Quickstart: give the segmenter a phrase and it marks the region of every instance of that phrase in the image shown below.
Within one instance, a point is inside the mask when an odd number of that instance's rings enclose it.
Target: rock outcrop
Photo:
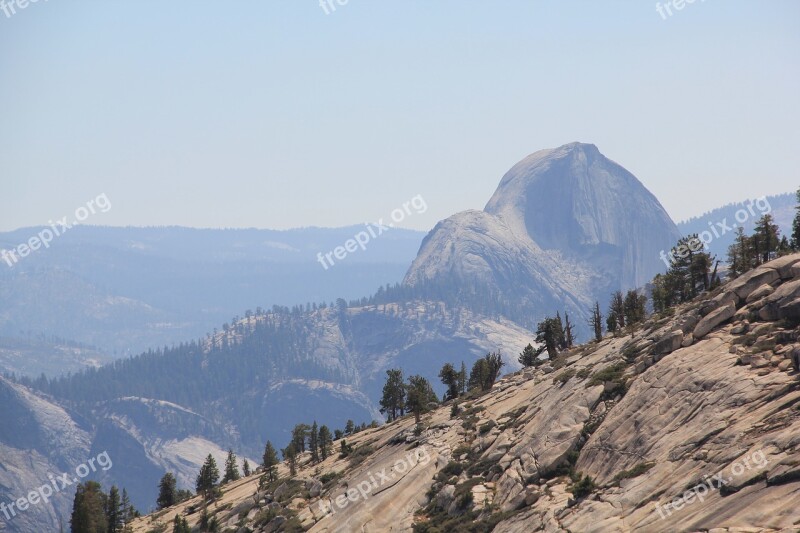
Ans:
[[[486,394],[459,399],[457,409],[447,404],[424,416],[419,430],[411,416],[346,438],[359,461],[333,456],[314,466],[303,456],[299,478],[317,477],[324,482],[319,494],[302,481],[282,502],[274,502],[257,491],[257,476],[234,483],[215,507],[220,520],[260,532],[275,531],[291,521],[311,531],[410,531],[415,526],[424,531],[459,531],[478,521],[487,529],[505,533],[540,531],[623,532],[693,532],[796,531],[800,498],[800,397],[797,368],[800,363],[800,321],[792,313],[770,321],[761,318],[763,309],[783,309],[798,297],[800,254],[774,261],[717,290],[709,299],[684,304],[673,315],[654,316],[626,337],[611,337],[564,352],[546,366],[527,368],[504,377]],[[195,500],[133,524],[135,532],[143,532],[199,505]],[[190,524],[197,522],[197,512],[188,515]],[[755,290],[761,298],[746,302]],[[254,503],[239,507],[248,497]]]
[[[501,301],[514,302],[520,309],[519,313],[538,318],[554,309],[565,309],[576,317],[579,329],[583,330],[586,310],[597,300],[604,303],[613,289],[641,287],[663,268],[662,251],[669,251],[680,237],[676,227],[659,203],[631,173],[602,155],[593,144],[572,143],[555,149],[539,151],[525,158],[508,171],[483,211],[468,211],[454,215],[438,224],[425,239],[403,283],[410,286],[477,287]]]

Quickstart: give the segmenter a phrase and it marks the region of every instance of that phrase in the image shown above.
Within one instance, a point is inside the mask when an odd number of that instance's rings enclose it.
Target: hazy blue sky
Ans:
[[[603,153],[632,171],[678,220],[735,200],[794,190],[800,183],[800,1],[698,0],[664,21],[651,1],[571,1],[353,0],[326,16],[316,0],[254,1],[39,1],[9,17],[0,12],[0,231],[42,223],[68,214],[103,192],[114,207],[86,221],[98,224],[284,228],[309,225],[334,226],[376,220],[420,193],[430,207],[425,214],[411,216],[401,225],[423,229],[460,210],[483,207],[506,170],[530,152],[577,140],[595,143]]]

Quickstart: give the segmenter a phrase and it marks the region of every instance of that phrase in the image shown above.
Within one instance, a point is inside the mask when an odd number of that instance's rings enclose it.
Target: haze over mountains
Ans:
[[[259,457],[266,439],[285,444],[294,423],[315,421],[340,429],[348,418],[360,422],[381,418],[376,408],[386,368],[402,367],[406,374],[422,374],[435,384],[443,362],[470,364],[487,352],[500,350],[510,371],[520,368],[515,355],[534,338],[535,323],[549,313],[568,311],[581,333],[595,299],[604,307],[612,290],[638,287],[664,269],[658,251],[671,248],[682,234],[656,199],[630,172],[602,155],[594,145],[575,143],[537,152],[520,161],[504,177],[483,211],[463,211],[441,222],[425,237],[410,267],[402,262],[418,245],[421,234],[396,229],[370,244],[369,252],[323,271],[314,256],[351,238],[354,230],[301,230],[286,233],[245,230],[128,229],[86,228],[74,230],[74,237],[0,275],[0,293],[10,305],[3,313],[0,331],[9,336],[44,330],[126,354],[145,343],[155,351],[64,379],[35,383],[36,393],[10,380],[0,379],[0,391],[18,413],[31,413],[33,441],[18,440],[19,418],[0,425],[0,447],[4,457],[40,465],[34,469],[0,473],[0,497],[12,497],[17,487],[33,486],[45,471],[63,471],[74,457],[60,450],[108,451],[116,462],[104,483],[127,487],[135,504],[145,511],[153,505],[158,477],[167,469],[176,470],[182,486],[188,486],[204,455],[232,447],[242,456]],[[257,308],[259,303],[335,300],[332,291],[345,290],[335,305]],[[55,418],[59,427],[73,427],[56,447],[44,436]],[[54,526],[54,513],[29,514],[34,523]],[[208,330],[208,319],[220,329],[198,341]],[[5,235],[3,241],[20,242],[21,234]],[[403,277],[402,285],[374,288]],[[66,499],[56,507],[63,518]],[[159,344],[182,344],[158,350]]]

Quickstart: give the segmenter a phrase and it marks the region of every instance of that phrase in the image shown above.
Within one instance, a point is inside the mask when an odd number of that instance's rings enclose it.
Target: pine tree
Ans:
[[[780,239],[780,232],[779,227],[775,224],[771,214],[765,214],[756,222],[755,233],[757,240],[758,253],[760,254],[759,262],[764,263],[768,262],[776,257]]]
[[[640,295],[634,290],[629,290],[625,296],[624,305],[624,312],[625,320],[630,327],[645,320],[646,306],[647,299],[645,295]]]
[[[734,242],[728,247],[728,271],[731,279],[735,278],[751,269],[752,263],[751,259],[752,255],[749,250],[751,246],[751,242],[747,235],[745,235],[743,226],[739,226],[736,230],[736,234]]]
[[[386,371],[387,379],[382,392],[382,397],[380,401],[380,412],[386,414],[388,422],[390,422],[403,415],[405,408],[405,390],[402,370],[398,369],[390,369]]]
[[[624,298],[621,291],[615,291],[612,295],[608,316],[613,316],[617,327],[621,328],[625,328],[625,313]]]
[[[467,375],[466,366],[463,360],[461,363],[461,368],[459,372],[458,378],[460,394],[463,395],[467,393]]]
[[[240,474],[237,462],[237,458],[232,449],[229,449],[228,454],[226,459],[225,472],[222,481],[223,484],[240,479]]]
[[[320,454],[323,461],[331,454],[332,442],[332,438],[331,433],[329,429],[326,425],[322,425],[319,430],[319,442]]]
[[[290,442],[288,446],[282,450],[283,459],[287,462],[290,470],[290,476],[294,477],[297,473],[297,456],[298,452],[294,442]]]
[[[209,454],[200,470],[196,479],[196,492],[203,495],[206,500],[212,494],[219,480],[219,471],[216,462],[211,454]]]
[[[599,343],[602,339],[603,332],[602,321],[602,317],[600,309],[599,302],[596,301],[596,304],[592,314],[592,317],[590,321],[590,325],[593,331],[595,339]]]
[[[314,463],[318,463],[320,460],[319,447],[319,439],[318,426],[316,421],[314,421],[311,427],[309,438],[309,446],[311,454],[311,461]]]
[[[177,503],[176,492],[176,479],[172,473],[166,472],[162,477],[159,483],[159,493],[157,499],[157,509],[161,510],[174,505]]]
[[[504,365],[501,355],[498,351],[497,353],[490,353],[475,362],[469,380],[470,388],[477,388],[483,391],[489,391],[499,376],[501,369]]]
[[[413,412],[415,417],[415,422],[419,424],[422,414],[429,410],[429,404],[434,403],[438,403],[438,399],[429,382],[423,377],[419,375],[415,375],[408,378],[408,383],[406,387],[406,401],[409,411]]]
[[[79,484],[73,501],[73,508],[71,518],[71,533],[107,533],[108,527],[108,523],[106,513],[106,496],[102,491],[99,483],[92,481]]]
[[[188,521],[183,517],[177,514],[173,521],[173,528],[172,533],[191,533],[191,529],[188,524]]]
[[[294,449],[298,454],[306,451],[306,442],[310,429],[310,427],[306,424],[297,424],[294,428],[292,432],[292,438],[291,442],[294,444]]]
[[[792,227],[792,232],[790,244],[792,250],[796,251],[800,250],[800,187],[796,193],[796,197],[795,216],[793,220]]]
[[[122,533],[124,526],[124,520],[119,491],[116,486],[112,486],[109,492],[106,502],[107,533]]]
[[[345,426],[344,434],[349,436],[350,435],[354,434],[355,430],[355,425],[353,421],[354,420],[348,419]]]
[[[547,318],[538,324],[537,328],[535,341],[540,345],[537,356],[545,350],[547,351],[550,359],[555,358],[562,346],[565,346],[565,338],[560,318],[557,315],[557,318]]]
[[[458,374],[452,364],[446,363],[439,372],[439,376],[442,383],[448,387],[444,397],[444,401],[448,401],[459,397],[459,391]]]
[[[572,328],[569,318],[568,314],[565,310],[565,324],[564,328],[565,340],[565,348],[572,348],[574,342],[574,338]]]
[[[618,329],[618,325],[615,313],[610,312],[606,319],[606,327],[607,331],[611,333],[615,333]]]
[[[567,348],[566,337],[564,333],[565,330],[564,325],[559,312],[557,313],[554,325],[556,326],[556,340],[557,346],[559,350],[563,350]]]
[[[132,505],[129,498],[126,488],[123,488],[121,502],[121,506],[123,517],[123,522],[126,524],[130,523],[138,514],[138,513]]]
[[[523,350],[519,355],[518,362],[525,367],[536,366],[538,354],[530,342]]]
[[[268,440],[265,445],[265,449],[263,454],[262,463],[266,480],[270,482],[274,481],[278,479],[278,471],[277,466],[279,462],[276,450],[270,441]]]
[[[248,477],[250,476],[252,472],[247,458],[246,457],[243,461],[243,473],[244,477]]]

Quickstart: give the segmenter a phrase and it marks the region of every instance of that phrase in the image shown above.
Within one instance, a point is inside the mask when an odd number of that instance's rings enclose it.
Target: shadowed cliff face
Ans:
[[[640,287],[665,268],[658,252],[670,249],[680,237],[677,228],[657,200],[631,173],[602,155],[594,145],[573,143],[555,149],[539,151],[523,159],[506,174],[484,210],[459,213],[438,224],[425,239],[418,255],[405,277],[406,285],[437,281],[450,285],[477,282],[508,298],[526,300],[535,316],[543,315],[561,307],[582,317],[595,300],[605,301],[612,290]]]
[[[553,150],[543,150],[530,155],[512,168],[503,178],[497,190],[484,210],[503,219],[518,233],[524,233],[546,250],[555,249],[590,262],[606,255],[606,267],[618,269],[621,284],[626,287],[641,286],[664,267],[659,258],[659,251],[672,247],[680,236],[675,225],[656,198],[626,169],[603,156],[595,146],[590,144],[572,143]]]

